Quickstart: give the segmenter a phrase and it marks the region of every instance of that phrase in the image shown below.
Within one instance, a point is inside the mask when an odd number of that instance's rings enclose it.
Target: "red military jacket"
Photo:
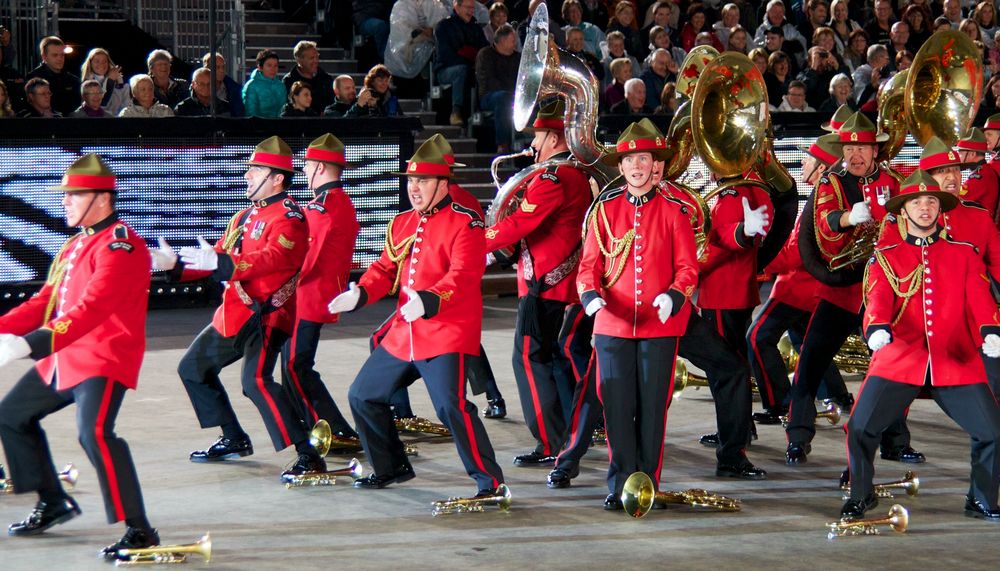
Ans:
[[[768,298],[804,311],[813,312],[818,302],[816,292],[820,282],[813,277],[804,267],[798,245],[798,237],[800,229],[801,217],[796,222],[792,232],[788,240],[776,256],[767,267],[764,273],[771,274],[777,274]]]
[[[225,282],[222,303],[213,316],[213,327],[224,337],[234,337],[253,314],[252,305],[260,305],[263,315],[262,324],[291,333],[294,326],[296,301],[295,296],[297,277],[307,255],[309,232],[305,216],[299,207],[285,192],[257,201],[233,217],[223,235],[215,244],[215,250],[220,254],[218,268],[213,272],[186,269],[179,262],[173,274],[186,281],[211,277]]]
[[[458,184],[452,182],[449,185],[449,192],[453,200],[460,205],[473,210],[481,217],[485,216],[482,206],[477,198]]]
[[[581,228],[592,198],[589,180],[580,170],[567,166],[559,166],[535,175],[528,183],[518,210],[486,230],[487,249],[492,251],[522,243],[521,257],[518,263],[518,293],[521,298],[528,294],[528,280],[548,275],[553,284],[543,286],[538,298],[574,303],[579,299],[574,286],[579,258]],[[552,158],[569,158],[567,153]]]
[[[751,309],[760,303],[759,288],[756,278],[757,251],[764,238],[758,236],[750,239],[744,235],[742,199],[746,197],[752,209],[765,206],[769,218],[774,219],[773,205],[767,192],[757,186],[738,186],[721,191],[711,212],[711,229],[708,235],[705,260],[701,260],[697,304],[701,309]]]
[[[974,202],[983,207],[988,213],[995,224],[1000,225],[1000,219],[997,215],[998,203],[1000,199],[1000,174],[985,161],[981,161],[978,165],[969,175],[963,184],[959,195],[962,200]]]
[[[55,376],[57,390],[67,390],[92,377],[106,377],[131,389],[136,387],[145,348],[145,325],[150,279],[150,257],[145,241],[113,215],[69,238],[55,258],[45,285],[30,299],[0,318],[0,332],[24,336],[32,350],[31,356],[38,361],[35,366],[40,376],[49,384]]]
[[[485,268],[486,247],[483,235],[484,223],[478,213],[453,201],[450,194],[426,213],[409,210],[398,215],[389,223],[386,233],[386,247],[379,260],[373,263],[361,278],[359,284],[363,291],[359,307],[372,303],[407,286],[418,292],[424,305],[425,316],[407,324],[398,313],[398,308],[408,301],[405,295],[400,295],[396,316],[382,342],[388,352],[401,360],[424,360],[447,353],[479,354],[482,319],[481,281]]]
[[[865,283],[865,303],[864,326],[867,337],[880,328],[889,331],[893,341],[873,354],[867,374],[910,385],[923,385],[929,368],[933,386],[951,386],[986,382],[985,369],[979,353],[984,335],[1000,332],[1000,315],[990,293],[984,264],[970,243],[953,241],[942,231],[927,238],[918,238],[908,235],[904,241],[877,249],[869,265]]]
[[[852,209],[853,204],[868,199],[874,224],[879,224],[886,215],[885,202],[899,191],[899,182],[879,167],[870,176],[856,177],[845,171],[837,173],[831,172],[824,175],[820,180],[815,191],[814,222],[817,243],[820,254],[826,262],[854,242],[863,231],[861,226],[841,227],[839,221],[842,214]],[[860,283],[846,286],[830,286],[820,283],[817,289],[817,296],[850,312],[859,312],[862,304],[862,291]]]
[[[630,194],[624,186],[606,191],[600,195],[588,218],[585,243],[577,284],[583,306],[599,296],[608,304],[595,315],[594,333],[625,338],[646,338],[680,336],[684,334],[692,310],[690,300],[697,286],[698,268],[694,237],[686,207],[659,188],[654,188],[639,197]],[[673,315],[664,324],[659,321],[657,308],[652,305],[655,297],[666,292],[673,300]]]
[[[297,319],[321,323],[335,323],[340,315],[330,313],[327,307],[331,300],[346,289],[352,264],[353,251],[360,228],[352,202],[338,181],[324,185],[317,189],[317,196],[303,208],[308,224],[309,245],[300,274],[296,294],[297,299],[296,312]]]

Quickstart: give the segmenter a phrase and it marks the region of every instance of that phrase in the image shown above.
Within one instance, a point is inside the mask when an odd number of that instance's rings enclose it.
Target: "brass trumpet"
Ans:
[[[918,494],[920,486],[920,481],[916,474],[912,471],[906,471],[902,479],[894,481],[874,485],[874,490],[877,497],[886,499],[893,498],[892,489],[896,488],[904,490],[907,495],[911,497]],[[842,484],[841,489],[844,493],[843,499],[848,500],[851,488],[849,482]]]
[[[685,505],[702,508],[707,508],[729,512],[736,512],[741,510],[741,500],[712,493],[702,489],[691,489],[680,492],[674,492],[656,491],[651,479],[645,472],[634,472],[626,481],[621,496],[623,507],[627,514],[635,518],[643,518],[654,506],[663,507],[669,504]]]
[[[435,423],[420,417],[408,417],[404,418],[396,418],[395,424],[398,431],[405,432],[415,432],[440,436],[451,436],[451,431],[444,424]]]
[[[336,480],[338,476],[344,476],[356,480],[363,476],[363,468],[358,459],[353,458],[347,467],[335,470],[320,472],[310,472],[298,475],[287,474],[282,476],[282,481],[285,483],[286,489],[305,486],[329,486],[336,485]]]
[[[58,474],[59,480],[66,484],[69,489],[74,489],[79,477],[79,471],[73,463],[68,463]],[[14,488],[12,479],[5,478],[0,480],[0,494],[14,494]]]
[[[825,418],[832,425],[837,425],[841,420],[843,414],[841,408],[833,402],[827,402],[825,409],[816,412],[816,419]],[[779,417],[783,426],[787,428],[789,418],[787,415]]]
[[[675,363],[674,374],[674,395],[677,395],[689,387],[693,387],[697,388],[709,386],[707,378],[689,372],[685,363],[679,360]]]
[[[163,546],[158,546],[147,548],[125,549],[119,549],[117,553],[119,558],[116,562],[116,566],[124,566],[158,564],[173,564],[186,562],[188,554],[199,554],[206,563],[211,561],[212,542],[208,532],[194,544]]]
[[[311,430],[309,436],[309,440],[320,456],[324,457],[330,452],[331,448],[348,448],[356,451],[362,448],[360,440],[356,438],[343,437],[333,434],[332,429],[327,421],[320,418]]]
[[[876,535],[880,533],[877,526],[885,524],[889,525],[892,530],[899,533],[904,533],[908,526],[908,511],[902,506],[898,504],[893,504],[886,518],[853,520],[849,519],[842,519],[838,522],[828,523],[828,539],[850,535]]]
[[[478,497],[464,498],[456,497],[432,502],[433,509],[432,514],[436,516],[445,514],[458,513],[483,512],[486,506],[495,505],[503,512],[508,512],[512,501],[511,491],[506,484],[500,484],[495,495]]]

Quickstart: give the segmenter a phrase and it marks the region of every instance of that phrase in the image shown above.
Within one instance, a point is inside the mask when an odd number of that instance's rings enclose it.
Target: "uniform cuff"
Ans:
[[[416,291],[424,307],[424,313],[423,318],[428,319],[437,315],[440,310],[440,297],[432,292],[424,290]]]
[[[850,226],[845,228],[841,226],[840,222],[841,218],[845,211],[836,210],[838,211],[833,211],[827,214],[827,223],[834,232],[845,233],[850,231],[854,228]]]
[[[53,353],[53,338],[54,332],[46,328],[40,328],[24,336],[24,338],[31,350],[30,357],[36,361],[45,358]]]
[[[671,289],[666,292],[672,301],[672,305],[671,316],[675,316],[679,312],[686,300],[686,297],[682,293],[677,290]]]
[[[980,332],[983,339],[990,334],[994,334],[1000,336],[1000,326],[994,325],[985,325],[980,328]]]
[[[869,339],[875,332],[881,330],[886,332],[890,334],[890,339],[892,339],[892,332],[890,326],[887,324],[871,324],[865,331],[865,340]]]
[[[183,262],[178,259],[173,268],[168,271],[169,280],[175,282],[182,281],[185,266]]]
[[[235,269],[235,265],[231,257],[227,254],[222,253],[217,255],[217,266],[212,275],[213,278],[219,281],[227,281],[231,280]]]
[[[581,305],[585,308],[595,299],[601,298],[600,294],[595,290],[590,290],[580,294]]]
[[[746,249],[751,247],[754,243],[753,237],[746,236],[744,229],[745,227],[743,221],[737,225],[734,238],[737,244],[742,248]]]
[[[364,307],[368,304],[368,295],[365,288],[362,286],[358,286],[359,293],[359,297],[358,302],[355,306],[355,308],[348,313],[356,311]]]
[[[501,250],[494,251],[493,254],[498,264],[502,268],[509,268],[515,265],[520,255],[520,247],[519,245],[513,249],[514,251],[511,256],[504,255]]]

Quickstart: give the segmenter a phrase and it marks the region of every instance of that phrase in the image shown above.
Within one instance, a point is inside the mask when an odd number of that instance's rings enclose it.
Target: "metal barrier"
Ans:
[[[38,53],[38,42],[43,37],[58,34],[58,15],[59,5],[48,0],[0,0],[0,14],[3,18],[0,23],[11,31],[11,46],[5,49],[15,54],[13,66],[18,69],[26,71],[35,68],[41,59]]]

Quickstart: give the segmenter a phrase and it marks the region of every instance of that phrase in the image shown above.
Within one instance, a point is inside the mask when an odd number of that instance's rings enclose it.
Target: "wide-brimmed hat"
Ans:
[[[617,165],[623,156],[631,153],[648,152],[652,153],[654,160],[664,160],[668,159],[665,139],[657,129],[649,127],[640,121],[631,123],[621,135],[616,143],[615,150],[604,155],[601,159],[604,163],[613,166]]]
[[[959,153],[936,136],[932,136],[927,142],[919,159],[919,163],[918,168],[929,172],[934,169],[954,166],[962,168],[976,163],[966,163],[961,160]]]
[[[326,133],[311,142],[307,148],[303,158],[307,161],[316,161],[330,163],[340,166],[344,169],[352,168],[346,159],[346,153],[344,144],[336,137],[330,133]]]
[[[419,146],[414,154],[407,162],[405,172],[395,172],[390,174],[401,176],[431,176],[449,178],[453,176],[452,170],[440,149],[436,143],[428,139]]]
[[[455,161],[455,154],[453,148],[444,136],[439,133],[436,133],[427,140],[434,142],[441,151],[446,161],[453,167],[466,167],[467,165],[463,163],[459,163]]]
[[[50,190],[66,192],[116,192],[116,179],[115,175],[96,154],[86,154],[72,163],[65,172],[60,185],[50,188]]]
[[[983,130],[973,127],[961,138],[957,141],[956,148],[961,151],[968,151],[983,154],[987,153],[987,141]]]
[[[835,112],[829,121],[820,126],[822,129],[830,132],[836,133],[851,116],[855,112],[846,104],[842,104]]]
[[[922,169],[917,169],[901,183],[900,192],[888,200],[885,206],[888,212],[899,213],[907,201],[918,196],[927,195],[935,196],[939,199],[942,212],[955,208],[959,202],[956,196],[941,189],[940,186],[928,172]]]
[[[527,133],[531,133],[543,130],[555,131],[560,133],[564,131],[565,125],[564,121],[565,115],[565,101],[561,98],[557,98],[548,102],[541,106],[531,127],[527,127],[523,131]]]
[[[1000,130],[1000,113],[995,113],[987,118],[986,122],[982,130]]]
[[[297,169],[293,165],[293,154],[291,148],[279,136],[272,136],[257,145],[248,163],[249,165],[265,167],[293,174]]]
[[[827,166],[831,166],[839,162],[843,159],[843,150],[842,145],[838,144],[839,136],[837,133],[829,133],[819,137],[810,145],[801,145],[798,147],[801,151],[810,155]]]
[[[870,144],[875,145],[887,141],[889,137],[888,134],[878,132],[877,126],[866,116],[859,112],[854,112],[837,131],[838,139],[834,144]]]

